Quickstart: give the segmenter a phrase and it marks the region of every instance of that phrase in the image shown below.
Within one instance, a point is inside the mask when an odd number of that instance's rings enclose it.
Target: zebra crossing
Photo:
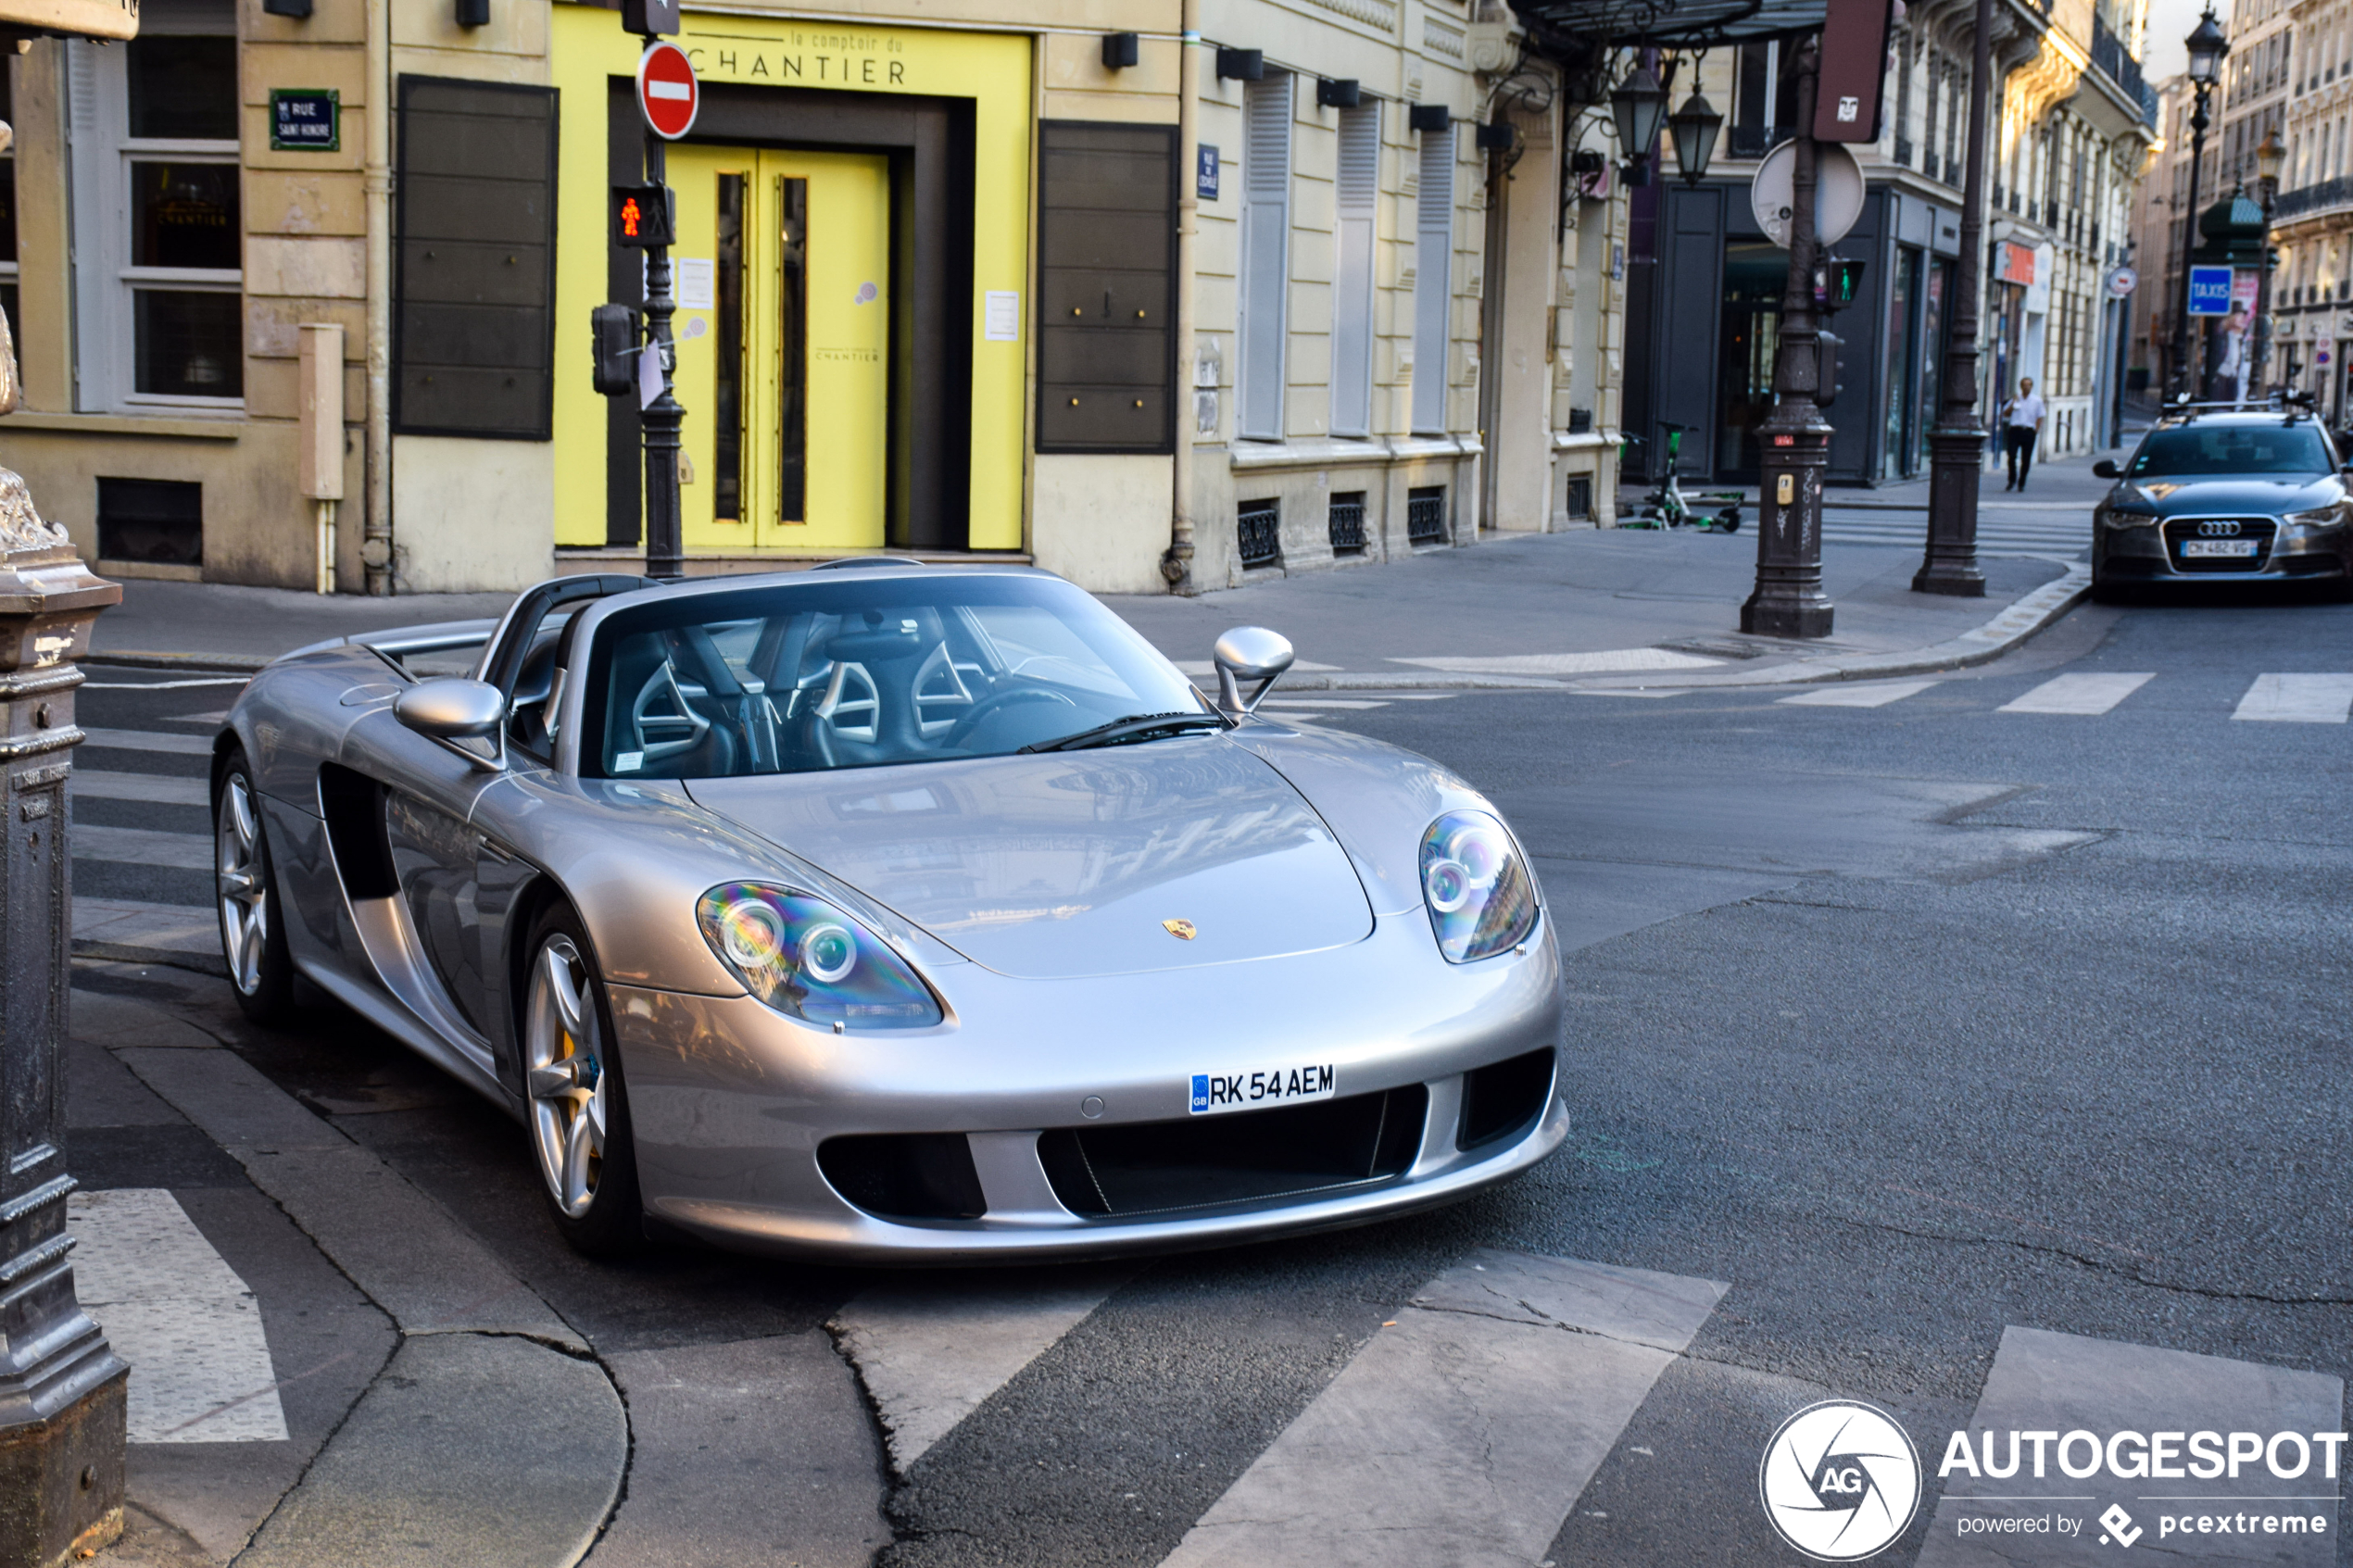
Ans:
[[[2088,549],[2091,540],[2091,504],[2085,503],[1981,502],[1975,536],[1982,555],[2074,556]],[[1825,498],[1822,536],[1826,544],[1900,546],[1917,550],[1925,546],[1927,509],[1843,509],[1834,498]]]
[[[2266,673],[2255,676],[2229,716],[2233,721],[2344,724],[2353,713],[2353,673]],[[2106,716],[2158,678],[2154,672],[2070,672],[2045,681],[1994,709],[1996,713],[2089,717]],[[1936,678],[1817,685],[1773,700],[1776,706],[1879,709],[1911,698],[1948,684]]]
[[[208,773],[213,727],[226,715],[220,701],[244,677],[146,677],[137,672],[98,667],[82,690],[105,695],[82,699],[83,736],[69,782],[76,895],[73,903],[73,951],[86,957],[153,960],[220,972],[220,938],[210,896],[213,851],[209,829]]]
[[[1678,1360],[1710,1355],[1700,1344],[1718,1314],[1743,1311],[1739,1284],[1579,1259],[1480,1247],[1411,1292],[1212,1497],[1135,1559],[1171,1568],[1258,1568],[1309,1562],[1406,1568],[1435,1562],[1563,1568],[1557,1543],[1602,1465],[1618,1453],[1697,1461],[1684,1495],[1690,1507],[1758,1509],[1750,1468],[1727,1497],[1712,1495],[1710,1468],[1736,1474],[1763,1458],[1778,1420],[1819,1399],[1871,1399],[1860,1390],[1792,1383],[1787,1411],[1749,1411],[1755,1430],[1734,1430],[1742,1417],[1651,1398]],[[1967,1427],[1917,1423],[1907,1433],[1919,1462],[1911,1486],[1929,1522],[1919,1562],[1942,1565],[2019,1561],[1984,1550],[2017,1516],[2071,1512],[2079,1549],[2106,1531],[2156,1534],[2165,1515],[2189,1506],[2300,1517],[2306,1526],[2259,1561],[2331,1563],[2341,1486],[2334,1466],[2312,1462],[2304,1485],[2278,1486],[2271,1474],[2136,1479],[2131,1467],[2033,1478],[1975,1462],[1982,1432],[2033,1428],[2047,1439],[2182,1431],[2337,1433],[2344,1384],[2327,1374],[2013,1323],[2000,1328]],[[1051,1352],[1087,1323],[1111,1335],[1149,1309],[1150,1281],[1058,1271],[1011,1285],[888,1284],[848,1303],[831,1323],[890,1435],[893,1475],[917,1490],[957,1484],[917,1461],[1019,1393],[1023,1380],[1071,1375]],[[2172,1561],[2248,1561],[2213,1538],[2167,1541]],[[982,1446],[999,1486],[1021,1486],[1013,1458],[993,1439]],[[2067,1549],[2032,1562],[2078,1560]]]

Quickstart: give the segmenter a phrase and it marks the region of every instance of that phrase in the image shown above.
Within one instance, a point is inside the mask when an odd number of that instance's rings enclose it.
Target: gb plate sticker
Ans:
[[[1189,1112],[1199,1115],[1330,1098],[1336,1095],[1336,1073],[1330,1063],[1266,1070],[1191,1075]]]

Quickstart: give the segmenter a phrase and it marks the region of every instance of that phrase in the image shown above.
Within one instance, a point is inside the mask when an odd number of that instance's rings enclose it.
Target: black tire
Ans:
[[[641,1249],[646,1239],[625,1083],[601,972],[584,926],[571,907],[559,901],[539,915],[528,938],[521,977],[517,1037],[522,1058],[527,1137],[551,1217],[570,1246],[584,1255],[599,1258],[623,1257]],[[573,982],[574,1011],[554,988],[552,965],[560,962]],[[583,1041],[563,1024],[567,1011],[594,1030],[594,1038]],[[570,1157],[575,1136],[596,1145],[575,1170]],[[595,1061],[593,1079],[584,1086],[582,1070],[566,1064],[584,1060]],[[581,1117],[590,1123],[585,1131],[575,1127]]]
[[[294,1013],[295,972],[287,945],[283,912],[259,798],[246,757],[239,746],[229,751],[218,771],[214,802],[216,917],[221,935],[224,963],[235,999],[249,1020],[265,1026],[283,1026]]]

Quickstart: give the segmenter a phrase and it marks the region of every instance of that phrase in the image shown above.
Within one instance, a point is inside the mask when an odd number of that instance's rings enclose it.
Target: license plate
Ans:
[[[2198,540],[2183,542],[2181,546],[2182,555],[2186,558],[2254,558],[2259,552],[2259,541],[2249,540]]]
[[[1335,1066],[1327,1063],[1192,1074],[1190,1079],[1189,1113],[1196,1115],[1272,1107],[1330,1098],[1336,1095]]]

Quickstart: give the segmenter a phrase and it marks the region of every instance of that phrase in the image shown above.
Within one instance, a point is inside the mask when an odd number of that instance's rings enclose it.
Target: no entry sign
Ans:
[[[643,53],[636,75],[637,98],[645,121],[658,135],[669,140],[680,139],[691,129],[698,110],[698,84],[686,53],[673,44],[660,41],[649,44]]]

